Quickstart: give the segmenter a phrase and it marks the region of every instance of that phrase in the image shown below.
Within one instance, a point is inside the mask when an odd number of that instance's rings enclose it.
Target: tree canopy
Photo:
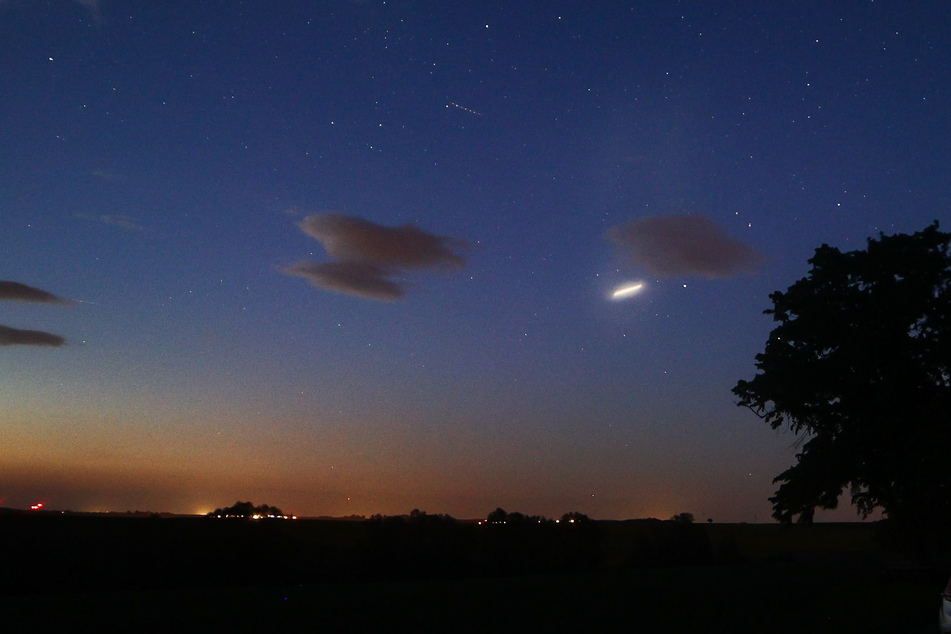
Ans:
[[[228,507],[215,509],[215,510],[206,514],[211,517],[232,517],[249,518],[254,516],[267,517],[281,517],[285,515],[279,508],[265,504],[256,506],[249,501],[245,502],[238,501],[233,505]]]
[[[920,232],[868,239],[867,249],[844,252],[823,244],[809,261],[812,270],[785,291],[770,294],[774,307],[765,311],[778,323],[761,353],[755,356],[758,371],[752,380],[740,380],[733,389],[739,405],[749,408],[774,428],[787,427],[799,436],[797,462],[773,480],[781,485],[771,499],[775,518],[783,522],[811,522],[816,508],[834,509],[847,487],[859,512],[866,516],[880,508],[890,518],[920,521],[951,518],[951,357],[951,260],[948,253],[951,234],[941,232],[937,221]]]

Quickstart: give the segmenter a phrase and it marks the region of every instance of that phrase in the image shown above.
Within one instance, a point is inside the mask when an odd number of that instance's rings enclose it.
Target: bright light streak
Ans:
[[[629,297],[637,294],[644,289],[644,282],[637,282],[630,284],[626,284],[615,289],[611,296],[611,299],[617,300]]]

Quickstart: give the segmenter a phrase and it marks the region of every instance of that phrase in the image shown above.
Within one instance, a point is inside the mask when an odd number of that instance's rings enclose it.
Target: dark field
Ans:
[[[940,593],[945,581],[943,569],[916,566],[881,546],[874,526],[841,524],[785,527],[773,525],[675,525],[669,521],[592,522],[587,526],[486,527],[435,520],[428,524],[313,521],[259,523],[188,518],[138,519],[88,516],[0,517],[4,547],[0,629],[12,632],[95,627],[97,631],[257,631],[274,628],[295,631],[368,631],[386,629],[429,631],[834,632],[935,632]]]

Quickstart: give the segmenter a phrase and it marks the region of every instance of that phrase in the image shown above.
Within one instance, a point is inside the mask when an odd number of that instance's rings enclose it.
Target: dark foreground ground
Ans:
[[[683,567],[655,570],[603,570],[518,577],[349,583],[267,587],[81,592],[17,596],[0,599],[4,632],[76,631],[183,632],[317,631],[340,632],[398,631],[447,632],[700,632],[751,633],[936,632],[939,584],[917,581],[885,582],[877,570],[858,568],[838,569],[816,564],[746,564],[730,566]]]
[[[187,523],[182,520],[123,520],[88,518],[95,521],[0,523],[3,545],[0,632],[84,631],[173,632],[313,631],[552,632],[576,631],[683,632],[935,632],[944,571],[919,567],[881,548],[870,526],[795,527],[792,533],[777,526],[718,525],[693,527],[687,532],[665,523],[594,523],[585,539],[552,532],[479,534],[477,526],[429,529],[396,524],[383,531],[368,524],[332,523],[276,527]],[[521,538],[532,538],[545,547],[527,558],[510,548],[531,549]],[[464,551],[471,553],[464,566],[457,562]],[[46,552],[27,552],[46,545]],[[206,568],[218,564],[223,573]]]

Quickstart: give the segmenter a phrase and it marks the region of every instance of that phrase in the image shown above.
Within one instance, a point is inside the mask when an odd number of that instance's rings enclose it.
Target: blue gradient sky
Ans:
[[[814,247],[863,248],[869,236],[914,231],[949,216],[951,7],[947,2],[755,3],[652,2],[544,3],[394,1],[148,2],[137,0],[1,0],[0,10],[0,278],[39,288],[75,304],[0,301],[0,324],[65,336],[65,346],[0,345],[0,504],[23,507],[40,500],[54,508],[196,512],[247,499],[307,515],[402,513],[414,508],[475,518],[497,507],[552,516],[576,509],[598,518],[665,517],[684,511],[724,521],[767,520],[772,478],[794,461],[796,441],[736,407],[729,388],[752,372],[771,327],[768,295],[804,276]],[[396,270],[406,297],[386,302],[317,287],[284,271],[298,261],[332,262],[322,243],[299,228],[304,217],[333,213],[390,228],[408,225],[450,241],[464,268]],[[658,275],[655,264],[609,242],[608,231],[640,219],[701,218],[763,257],[756,267],[710,278],[695,269]],[[623,301],[608,300],[613,287],[644,280],[644,291]]]

